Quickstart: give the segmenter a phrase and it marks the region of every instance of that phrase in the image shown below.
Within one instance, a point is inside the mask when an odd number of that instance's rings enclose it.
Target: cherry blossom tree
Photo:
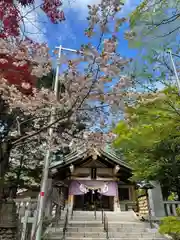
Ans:
[[[34,42],[27,38],[23,41],[17,38],[8,40],[6,39],[0,39],[0,76],[8,80],[9,83],[15,85],[25,93],[31,93],[33,87],[35,87],[37,78],[47,74],[51,68],[50,59],[48,53],[48,49],[46,44],[39,44]]]
[[[26,16],[32,12],[41,9],[47,16],[53,24],[57,24],[65,20],[64,12],[60,9],[62,6],[62,2],[59,0],[45,0],[41,1],[37,0],[1,0],[0,3],[0,45],[4,45],[2,49],[6,49],[6,51],[0,51],[0,75],[7,79],[11,83],[21,86],[24,82],[25,78],[27,83],[31,85],[31,87],[35,86],[36,79],[38,77],[31,73],[32,71],[32,66],[28,60],[25,65],[23,61],[19,62],[15,61],[20,53],[27,50],[26,55],[28,54],[28,51],[32,50],[32,44],[31,40],[26,38],[26,26],[25,22],[26,20]],[[33,43],[33,47],[37,50],[40,46],[37,44]],[[22,15],[22,10],[26,10],[27,8],[27,13]],[[31,92],[31,89],[24,91],[27,93]],[[26,47],[27,43],[30,48]],[[8,42],[11,41],[11,43]]]
[[[52,152],[69,145],[73,147],[85,142],[91,146],[105,143],[112,140],[113,136],[112,132],[103,133],[109,123],[109,110],[115,106],[119,109],[123,109],[125,102],[130,100],[127,88],[132,85],[132,81],[130,77],[123,74],[123,69],[131,59],[125,59],[119,55],[117,51],[118,41],[116,34],[121,23],[125,22],[124,18],[120,19],[116,17],[116,13],[120,11],[123,5],[120,1],[112,0],[104,0],[98,5],[88,6],[89,10],[89,26],[84,33],[89,37],[93,36],[94,29],[97,29],[100,34],[99,43],[96,47],[90,44],[82,45],[75,55],[62,55],[62,57],[58,62],[64,66],[59,76],[59,93],[57,98],[50,89],[43,88],[39,89],[34,87],[34,83],[31,77],[41,77],[47,74],[51,70],[50,59],[48,53],[48,47],[44,44],[38,44],[26,39],[22,41],[12,41],[8,42],[4,39],[0,39],[0,43],[1,63],[9,69],[8,64],[12,65],[14,70],[19,69],[28,69],[28,80],[22,77],[20,86],[8,81],[5,75],[1,69],[0,88],[1,100],[5,115],[12,116],[12,121],[1,123],[2,132],[7,128],[6,134],[2,135],[0,158],[0,178],[3,178],[8,169],[10,152],[14,149],[29,143],[36,142],[36,146],[43,144],[44,149],[50,148]],[[51,138],[47,131],[49,127],[53,127],[54,132]],[[53,110],[54,121],[49,123],[50,116]],[[94,126],[98,126],[99,132],[92,130]],[[109,22],[113,23],[113,27],[109,28]],[[13,56],[9,62],[8,56]]]
[[[16,37],[20,35],[20,26],[21,24],[24,20],[24,16],[21,15],[20,7],[24,7],[23,8],[31,6],[33,7],[31,11],[32,11],[38,8],[42,9],[43,13],[44,11],[45,13],[52,23],[58,23],[65,20],[64,12],[59,8],[62,6],[62,2],[59,0],[43,0],[39,2],[38,0],[1,0],[0,3],[0,38],[6,38],[11,36]]]

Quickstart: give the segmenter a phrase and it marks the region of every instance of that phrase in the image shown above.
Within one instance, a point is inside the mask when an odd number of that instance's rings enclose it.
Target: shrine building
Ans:
[[[132,175],[132,171],[128,164],[122,160],[120,156],[119,156],[108,147],[105,148],[101,148],[88,149],[84,148],[75,151],[65,156],[63,160],[53,162],[50,168],[52,173],[53,186],[57,186],[63,194],[65,203],[75,211],[77,210],[92,211],[96,209],[97,211],[103,209],[107,211],[127,211],[131,209],[136,211],[137,207],[135,183],[129,180]]]

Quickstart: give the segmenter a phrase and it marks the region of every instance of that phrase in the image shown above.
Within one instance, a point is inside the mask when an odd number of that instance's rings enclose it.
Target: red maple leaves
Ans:
[[[20,32],[19,31],[19,25],[20,17],[18,9],[14,7],[13,2],[9,0],[3,1],[4,0],[0,1],[0,38],[4,38],[14,36],[14,37],[18,36]]]
[[[37,77],[31,75],[29,63],[25,63],[21,65],[16,63],[14,59],[10,56],[4,56],[4,58],[0,58],[0,77],[2,77],[8,80],[9,83],[17,86],[19,90],[20,90],[23,92],[28,94],[32,92],[32,88],[35,87]],[[3,57],[2,53],[1,55],[0,53],[0,57]],[[25,85],[26,82],[26,87]]]
[[[41,8],[47,15],[52,22],[56,24],[57,23],[65,20],[64,12],[61,10],[58,9],[62,6],[62,2],[59,0],[44,0],[42,5]]]
[[[4,54],[0,46],[0,77],[7,79],[9,83],[18,86],[18,88],[23,89],[23,92],[30,92],[35,85],[37,77],[32,74],[31,62],[28,62],[17,64],[17,58],[16,60],[11,52]],[[20,12],[20,8],[21,6],[25,7],[36,3],[36,0],[17,0],[15,5],[14,0],[0,0],[0,39],[10,39],[8,38],[17,39],[21,35],[20,28],[21,23],[23,19]],[[62,2],[59,0],[43,0],[43,1],[40,7],[46,14],[53,24],[57,24],[57,23],[65,20],[64,12],[59,8],[62,6]]]

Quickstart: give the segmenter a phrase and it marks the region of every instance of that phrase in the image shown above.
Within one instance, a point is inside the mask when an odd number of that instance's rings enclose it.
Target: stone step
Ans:
[[[139,222],[139,219],[136,219],[136,218],[132,216],[131,218],[127,217],[129,218],[125,217],[124,218],[122,217],[123,218],[117,217],[108,217],[107,215],[108,220],[113,221],[111,220],[118,221],[122,221],[127,222],[125,221],[135,222]],[[90,220],[94,220],[95,218],[96,217],[97,220],[98,219],[102,220],[102,216],[93,216],[95,215],[91,216],[69,216],[69,219],[76,220],[80,220],[78,219],[82,220],[80,219],[84,220],[88,219],[88,220],[92,219]]]
[[[110,220],[119,220],[128,221],[126,220],[131,221],[140,221],[134,217],[135,216],[127,217],[123,217],[113,216],[115,217],[111,216],[110,217],[108,216],[106,217]],[[93,219],[97,218],[98,219],[102,219],[102,216],[97,216],[99,215],[94,216],[95,215],[91,216],[69,216],[69,219],[78,219],[76,220],[81,219]]]
[[[93,219],[95,220],[75,220],[71,219],[73,220],[69,220],[69,224],[79,224],[83,225],[83,226],[88,224],[92,224],[96,225],[97,224],[101,224],[102,226],[102,221],[97,219],[98,220]]]
[[[137,238],[152,237],[161,237],[161,235],[157,232],[150,232],[146,231],[138,232],[128,232],[116,231],[113,229],[109,229],[109,234],[114,237],[128,237],[133,238],[131,237]],[[95,235],[99,236],[100,235],[104,235],[105,232],[104,232],[103,228],[84,228],[86,229],[80,228],[82,229],[76,228],[68,228],[67,231],[67,236],[71,236],[70,235],[74,236],[78,235],[80,237],[81,235],[86,236],[86,234],[95,236]],[[62,234],[63,230],[63,228],[57,228],[59,229],[53,228],[49,228],[47,231],[48,235],[58,235]]]
[[[166,240],[163,238],[153,238],[150,237],[146,238],[110,238],[110,240]],[[66,237],[66,240],[106,240],[106,236],[105,238],[83,238],[85,237],[81,238],[71,237]],[[57,237],[58,238],[49,238],[49,240],[52,240],[61,239]]]
[[[117,237],[124,238],[149,238],[147,237],[152,238],[162,238],[162,236],[158,233],[150,233],[146,232],[142,233],[132,233],[128,232],[130,233],[124,232],[126,233],[118,232],[109,232],[109,235],[114,238],[119,238]]]
[[[72,215],[74,216],[69,216],[69,218],[76,219],[95,219],[95,215],[89,216],[88,215],[86,216],[82,215],[78,216],[76,216]],[[100,216],[96,215],[96,218],[101,219],[102,219],[102,216]]]
[[[90,227],[84,226],[86,227],[68,227],[68,231],[73,232],[97,232],[104,231],[103,225],[102,227]],[[109,227],[109,232],[116,232],[124,234],[125,232],[132,233],[144,233],[148,232],[147,233],[149,232],[145,229],[141,229],[141,230],[134,228],[135,229],[131,229],[117,228],[119,227],[113,228]]]
[[[99,232],[66,232],[66,236],[69,237],[81,238],[85,237],[90,238],[104,238],[106,235],[107,234],[103,231]]]
[[[72,216],[70,215],[77,217],[81,217],[85,216],[88,217],[92,217],[96,214],[96,216],[100,217],[103,215],[101,214],[100,214],[96,212],[97,213],[90,214],[85,214],[87,213],[82,214],[78,214],[72,213],[74,214],[69,213],[69,216]],[[126,217],[127,218],[131,218],[135,216],[137,216],[133,214],[129,214],[121,215],[115,214],[111,215],[113,214],[107,214],[107,213],[105,214],[109,217],[115,217],[122,218]]]
[[[112,211],[107,211],[105,210],[103,211],[109,214],[115,214],[113,215],[120,214],[129,214],[133,212],[132,210],[126,211],[120,211],[116,212]],[[94,210],[92,211],[83,211],[73,210],[74,213],[80,214],[84,214],[85,213],[90,214],[94,212]],[[102,211],[103,210],[98,210],[95,212],[101,213]]]
[[[109,227],[109,232],[116,233],[123,235],[127,233],[128,234],[144,234],[144,233],[151,234],[151,232],[149,233],[149,231],[145,228],[141,229],[131,228],[119,228],[118,226],[113,228],[111,227]],[[99,226],[91,227],[87,226],[81,227],[83,226],[78,227],[72,226],[68,226],[67,231],[70,232],[103,232],[104,230],[103,226]],[[53,233],[54,232],[59,233],[63,231],[63,226],[57,228],[53,228],[53,227],[47,229],[48,231]]]
[[[110,239],[111,238],[132,238],[136,239],[141,238],[159,238],[161,237],[160,234],[150,233],[152,234],[146,233],[125,233],[123,234],[119,232],[120,233],[114,232],[109,232]],[[82,237],[93,238],[102,238],[106,236],[106,232],[103,231],[99,232],[71,232],[67,231],[66,234],[67,237],[84,238]],[[54,236],[62,234],[62,233],[55,232],[50,234],[51,236],[56,235]]]
[[[90,221],[85,223],[83,222],[70,222],[68,223],[68,227],[82,228],[87,227],[87,226],[91,228],[102,227],[102,223],[100,222],[99,222]],[[62,227],[65,225],[61,223],[57,225],[59,226],[57,227]]]
[[[148,227],[148,224],[144,224],[139,222],[125,222],[119,221],[121,222],[112,221],[114,222],[109,222],[109,225],[115,227],[113,226],[118,226],[120,228],[138,228],[142,229],[143,228]],[[69,220],[69,224],[71,225],[74,224],[78,225],[79,223],[79,226],[83,225],[83,226],[91,224],[93,224],[93,226],[95,226],[99,224],[103,225],[102,221],[96,220],[83,221]]]

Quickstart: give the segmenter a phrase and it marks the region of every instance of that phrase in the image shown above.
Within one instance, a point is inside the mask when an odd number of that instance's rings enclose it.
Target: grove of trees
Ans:
[[[54,73],[48,47],[46,43],[39,43],[21,35],[20,29],[20,25],[23,20],[17,17],[12,22],[10,17],[8,23],[5,21],[7,12],[2,11],[2,31],[3,33],[0,39],[0,98],[1,116],[0,120],[1,130],[0,135],[1,139],[0,144],[0,175],[1,183],[5,183],[6,179],[10,179],[9,169],[14,165],[14,160],[20,163],[15,165],[18,182],[21,174],[21,176],[31,170],[32,166],[38,166],[39,157],[42,161],[46,150],[50,148],[52,152],[63,150],[71,143],[72,148],[83,143],[92,146],[94,144],[102,144],[107,141],[111,141],[113,136],[112,132],[103,133],[109,118],[111,108],[122,108],[128,94],[127,87],[132,84],[131,77],[122,73],[123,68],[132,60],[121,57],[117,51],[118,43],[118,39],[115,35],[119,31],[118,27],[126,20],[123,18],[118,18],[117,14],[124,5],[119,1],[111,0],[107,0],[98,5],[88,6],[89,12],[88,22],[89,26],[85,31],[85,35],[90,38],[94,36],[93,30],[98,28],[98,34],[99,38],[98,45],[94,46],[90,43],[82,46],[76,54],[66,56],[62,54],[61,62],[65,67],[63,71],[59,76],[59,92],[58,97],[55,96],[49,83],[54,81]],[[13,18],[17,14],[19,5],[35,4],[36,1],[7,1],[7,9],[12,12]],[[58,17],[54,8],[52,8],[52,3],[58,10],[58,5],[60,1],[43,1],[41,8],[45,5],[51,9],[46,9],[47,14],[54,13],[53,17]],[[1,200],[7,197],[7,190],[4,197],[4,184],[1,184]],[[51,112],[55,109],[53,122],[49,123]],[[50,137],[48,131],[49,127],[53,127],[53,136]],[[14,32],[16,26],[16,34],[11,32],[12,23]],[[96,132],[91,129],[96,125],[98,129]],[[83,133],[89,131],[85,138]],[[25,159],[29,159],[28,164],[28,168]],[[58,22],[51,19],[54,24]],[[111,20],[111,28],[108,27]],[[33,163],[37,160],[37,164]],[[26,185],[25,181],[22,183]]]
[[[59,8],[64,6],[60,0],[28,0],[0,0],[0,6],[0,204],[8,197],[16,197],[17,189],[21,187],[27,188],[40,183],[44,156],[47,149],[51,149],[52,154],[57,152],[63,153],[64,149],[77,147],[82,144],[90,146],[112,143],[116,150],[122,152],[125,158],[133,168],[133,177],[136,181],[143,180],[159,180],[162,185],[165,198],[172,192],[176,192],[180,201],[180,140],[179,136],[180,100],[176,86],[174,71],[167,50],[171,49],[174,54],[174,60],[179,75],[180,35],[180,0],[143,0],[128,17],[120,17],[125,1],[115,0],[102,0],[100,4],[88,5],[87,29],[82,29],[89,42],[81,45],[77,52],[68,55],[62,54],[61,61],[57,61],[64,67],[58,76],[59,82],[58,97],[53,93],[53,86],[55,78],[55,72],[47,43],[36,42],[26,36],[21,27],[25,17],[21,15],[20,8],[31,7],[32,12],[38,8],[42,10],[53,24],[64,24],[65,19],[64,12]],[[138,52],[132,60],[121,56],[118,48],[121,43],[120,32],[124,23],[128,25],[128,29],[123,36],[128,42],[129,48],[134,48]],[[112,116],[120,115],[122,119],[117,125],[113,133]],[[52,123],[49,122],[52,109],[56,109],[53,113],[54,119]],[[53,136],[49,137],[48,128],[53,127]],[[95,45],[91,44],[95,38],[98,43]],[[11,191],[7,192],[7,184]],[[117,117],[116,122],[120,121]]]
[[[136,104],[132,106],[128,106],[125,111],[125,121],[120,121],[115,130],[118,135],[114,143],[115,147],[122,150],[125,157],[134,170],[133,178],[137,181],[144,180],[150,181],[151,180],[156,180],[160,181],[162,188],[164,197],[167,199],[171,192],[175,192],[180,200],[180,193],[179,189],[180,179],[180,134],[179,127],[180,114],[179,110],[180,102],[179,96],[177,93],[177,89],[168,88],[155,94],[148,93],[141,96]]]
[[[168,51],[171,50],[173,55],[175,66],[179,76],[180,56],[180,51],[179,47],[180,39],[180,29],[179,25],[180,9],[180,1],[176,0],[170,1],[166,0],[160,1],[154,1],[144,0],[138,6],[130,15],[130,21],[129,30],[124,34],[129,43],[129,47],[134,48],[138,50],[138,54],[128,68],[134,78],[135,96],[134,101],[126,105],[124,113],[124,119],[118,124],[114,130],[117,135],[114,145],[115,148],[123,153],[125,158],[134,170],[134,174],[133,178],[137,181],[144,180],[159,180],[162,186],[164,198],[167,199],[173,192],[180,199],[179,185],[180,177],[180,156],[179,119],[180,113],[179,109],[180,99],[177,88],[175,75]]]

